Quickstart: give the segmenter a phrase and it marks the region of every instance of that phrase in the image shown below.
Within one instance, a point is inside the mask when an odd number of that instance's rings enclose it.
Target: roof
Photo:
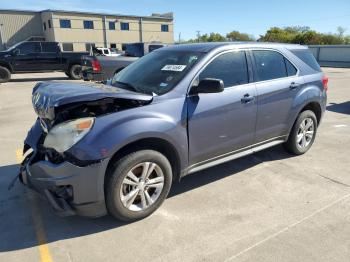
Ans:
[[[184,44],[173,45],[165,47],[168,50],[188,51],[201,52],[208,52],[214,49],[226,46],[230,46],[240,48],[276,48],[299,49],[306,49],[307,47],[297,44],[276,43],[262,42],[208,42],[204,43],[200,43]]]
[[[91,15],[106,16],[127,17],[139,18],[158,19],[169,20],[173,20],[173,13],[157,14],[153,14],[149,16],[126,15],[125,14],[105,13],[101,13],[82,11],[78,11],[58,10],[54,9],[36,10],[31,10],[11,9],[0,9],[0,12],[13,12],[34,13],[39,13],[46,12],[61,13],[80,14]]]

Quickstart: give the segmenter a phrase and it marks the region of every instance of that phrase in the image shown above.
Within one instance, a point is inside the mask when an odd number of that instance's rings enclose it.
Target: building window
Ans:
[[[94,26],[93,21],[89,20],[85,20],[84,22],[83,20],[84,28],[85,29],[94,29]]]
[[[46,30],[46,24],[47,23],[43,22],[43,28],[45,32]]]
[[[95,44],[93,43],[86,43],[85,45],[86,51],[90,52],[92,48],[95,48]]]
[[[161,31],[164,32],[169,32],[169,25],[163,24],[161,26]]]
[[[125,30],[128,31],[129,29],[129,23],[121,22],[120,24],[121,30]]]
[[[51,28],[52,27],[51,24],[51,20],[49,18],[48,23],[48,27]]]
[[[71,28],[71,21],[67,19],[60,19],[60,27],[63,28]]]
[[[127,44],[122,44],[122,51],[125,51],[127,47]]]
[[[115,30],[115,22],[111,21],[109,23],[109,30]]]
[[[71,51],[69,52],[73,51],[73,43],[62,43],[62,47],[63,51]]]
[[[110,48],[114,48],[115,50],[116,46],[116,43],[111,43],[110,46]]]

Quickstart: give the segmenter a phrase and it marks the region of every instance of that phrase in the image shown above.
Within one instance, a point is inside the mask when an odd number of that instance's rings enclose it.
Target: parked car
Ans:
[[[0,84],[10,80],[11,74],[16,73],[41,72],[58,71],[62,71],[66,73],[66,75],[73,79],[80,79],[81,61],[81,56],[89,53],[87,52],[62,52],[58,43],[54,42],[44,42],[29,41],[25,42],[21,42],[4,51],[0,52]]]
[[[164,44],[156,43],[133,43],[131,44],[125,44],[124,46],[125,50],[123,55],[116,57],[112,58],[103,56],[103,53],[97,54],[95,51],[93,56],[82,56],[82,69],[81,73],[82,77],[85,81],[89,81],[104,82],[112,78],[114,75],[139,58],[155,50],[165,46]],[[103,52],[98,48],[97,48],[99,52]]]
[[[326,107],[327,78],[307,48],[299,45],[252,43],[206,43],[172,46],[157,50],[139,59],[115,76],[109,85],[87,83],[49,82],[37,84],[33,90],[32,102],[38,118],[29,132],[24,145],[25,160],[21,165],[21,181],[45,195],[57,213],[64,215],[77,214],[87,216],[101,216],[108,212],[117,219],[128,221],[144,218],[156,210],[166,198],[173,182],[186,175],[280,144],[293,154],[300,155],[308,151],[314,142],[317,130]]]
[[[117,57],[101,56],[97,55],[91,56],[85,55],[87,56],[82,56],[82,62],[81,77],[86,81],[91,81],[102,82],[112,78],[116,74],[130,64],[138,59],[137,57],[130,57],[122,55]]]

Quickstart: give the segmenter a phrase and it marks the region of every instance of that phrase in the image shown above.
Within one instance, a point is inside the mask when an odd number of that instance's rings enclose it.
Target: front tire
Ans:
[[[294,124],[291,132],[286,143],[284,145],[285,149],[289,152],[296,155],[300,155],[306,153],[311,147],[315,139],[317,130],[317,119],[313,111],[307,110],[299,114],[298,118]]]
[[[8,82],[11,78],[11,72],[5,67],[0,66],[0,83],[4,83]]]
[[[121,158],[113,164],[111,171],[106,178],[105,189],[106,206],[111,215],[120,220],[129,222],[141,219],[146,217],[153,213],[163,202],[169,193],[172,182],[172,170],[171,165],[166,157],[162,154],[153,150],[141,150],[129,154]]]
[[[76,80],[80,80],[81,78],[81,74],[80,76],[81,70],[81,66],[78,64],[74,64],[76,65],[72,65],[69,69],[68,75],[71,79]]]

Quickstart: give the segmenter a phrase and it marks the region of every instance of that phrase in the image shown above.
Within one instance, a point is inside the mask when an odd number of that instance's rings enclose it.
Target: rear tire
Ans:
[[[284,147],[288,152],[296,155],[300,155],[306,153],[311,147],[315,139],[317,130],[317,119],[314,112],[310,110],[307,110],[300,113],[297,119],[294,124],[291,132],[286,143],[284,143]]]
[[[129,154],[121,158],[115,162],[106,178],[105,187],[105,196],[107,209],[112,216],[120,220],[129,222],[141,219],[146,217],[153,213],[163,202],[166,198],[170,190],[172,182],[172,170],[171,165],[166,157],[162,154],[153,150],[140,150]]]
[[[0,83],[3,83],[8,82],[11,78],[11,72],[5,67],[0,66]]]
[[[81,66],[78,64],[74,64],[76,65],[72,65],[69,69],[68,75],[71,79],[76,80],[80,80],[81,78],[80,71],[81,73]]]

